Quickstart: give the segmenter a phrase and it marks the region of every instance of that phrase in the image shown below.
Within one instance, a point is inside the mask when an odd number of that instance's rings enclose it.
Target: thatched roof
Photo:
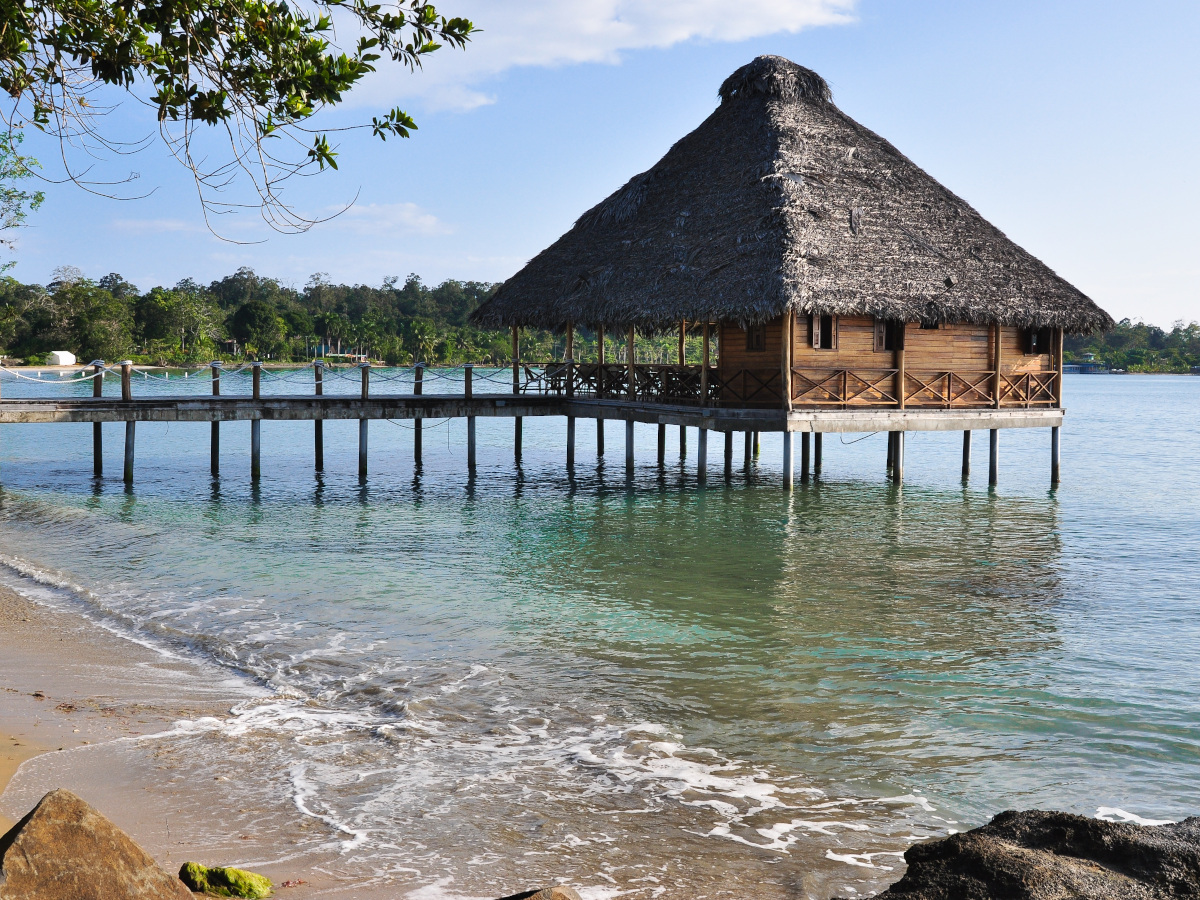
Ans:
[[[865,314],[906,321],[993,323],[1026,327],[1060,326],[1073,333],[1109,329],[1113,320],[1090,299],[1013,242],[886,141],[847,116],[832,103],[828,86],[818,74],[780,57],[762,56],[733,73],[720,88],[721,105],[694,131],[678,142],[658,163],[580,217],[571,230],[504,283],[471,318],[483,327],[524,326],[561,329],[569,322],[656,331],[675,328],[681,320],[762,323],[790,309],[798,313]]]

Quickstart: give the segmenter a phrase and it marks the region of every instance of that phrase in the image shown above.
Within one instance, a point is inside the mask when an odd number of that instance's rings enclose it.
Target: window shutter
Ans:
[[[882,319],[876,317],[874,321],[874,351],[879,352],[886,350],[886,341],[887,323]]]
[[[831,316],[830,318],[831,334],[829,343],[831,349],[836,350],[838,349],[838,316]]]
[[[820,349],[820,316],[815,314],[810,314],[808,317],[811,342],[812,349]]]

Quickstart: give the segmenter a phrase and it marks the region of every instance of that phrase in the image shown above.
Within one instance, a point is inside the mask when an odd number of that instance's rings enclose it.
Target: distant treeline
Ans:
[[[1170,331],[1124,318],[1111,332],[1088,336],[1067,336],[1064,341],[1064,357],[1066,362],[1080,362],[1086,353],[1093,353],[1096,359],[1111,368],[1137,372],[1185,373],[1200,365],[1200,324],[1193,322],[1186,325],[1181,321],[1176,322]]]
[[[0,280],[0,354],[36,365],[55,349],[72,351],[80,361],[132,359],[140,363],[176,365],[197,364],[215,359],[310,360],[318,354],[360,354],[391,365],[485,363],[511,363],[511,333],[479,330],[468,324],[468,315],[493,293],[496,284],[447,280],[432,288],[412,274],[403,283],[388,277],[380,287],[337,285],[318,273],[300,291],[246,268],[205,286],[188,278],[169,288],[155,287],[145,292],[115,273],[92,282],[75,269],[61,268],[49,285],[23,284],[8,276]],[[527,360],[561,359],[566,351],[564,335],[525,330],[521,336],[521,358]],[[677,356],[677,337],[648,338],[638,335],[637,359],[644,362],[674,362]],[[596,335],[581,329],[576,336],[575,357],[582,361],[597,358]],[[688,357],[700,358],[700,337],[688,336]],[[614,335],[605,344],[614,361],[621,351]]]

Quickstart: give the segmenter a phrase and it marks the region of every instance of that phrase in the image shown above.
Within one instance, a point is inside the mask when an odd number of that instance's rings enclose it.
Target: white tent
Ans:
[[[54,366],[72,366],[76,365],[76,359],[75,355],[67,351],[52,351],[47,356],[47,364]]]

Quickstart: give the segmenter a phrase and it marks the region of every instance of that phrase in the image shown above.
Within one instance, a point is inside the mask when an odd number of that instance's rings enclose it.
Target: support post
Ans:
[[[994,338],[992,358],[994,374],[993,379],[993,407],[998,409],[1001,405],[1003,383],[1001,370],[1002,362],[1002,328],[998,323],[992,326]]]
[[[665,453],[666,425],[661,423],[657,427],[657,463],[660,469],[665,465]]]
[[[894,454],[892,472],[892,479],[897,484],[902,484],[904,475],[904,455],[905,435],[905,431],[894,432],[895,436]]]
[[[598,365],[596,383],[597,398],[604,398],[606,395],[606,374],[605,370],[606,362],[606,333],[605,326],[602,322],[598,327],[597,334],[597,357]]]
[[[744,434],[744,465],[746,469],[750,469],[752,458],[753,432],[748,430]]]
[[[1056,488],[1060,482],[1060,426],[1053,426],[1051,430],[1051,486]]]
[[[220,421],[212,421],[210,425],[210,474],[215,477],[219,475],[220,463]],[[222,366],[220,360],[210,362],[210,368],[213,396],[220,396]]]
[[[422,429],[423,423],[420,413],[416,413],[413,421],[414,435],[414,464],[418,467],[422,465],[422,441],[423,433]],[[415,397],[423,394],[423,379],[424,363],[417,362],[414,367],[414,386],[413,391]]]
[[[727,480],[731,479],[732,475],[733,461],[733,453],[734,435],[732,431],[726,431],[724,435],[724,475]]]
[[[626,467],[627,476],[632,476],[634,469],[634,421],[630,418],[626,423],[625,445]]]
[[[989,435],[989,486],[996,486],[998,482],[999,431],[998,429],[991,429]]]
[[[896,381],[896,395],[898,408],[902,409],[906,408],[906,370],[905,349],[907,322],[900,322],[896,335],[896,342],[894,352],[894,359],[897,372]]]
[[[476,463],[476,415],[467,415],[467,462],[469,470],[474,470]],[[471,400],[473,396],[473,364],[468,363],[464,366],[465,380],[465,396],[467,400]]]
[[[135,428],[136,423],[131,420],[125,423],[124,469],[124,483],[131,486],[133,482],[134,464]]]
[[[127,402],[132,400],[131,378],[133,365],[131,360],[125,360],[120,363],[121,371],[121,388],[122,400]]]
[[[568,398],[572,398],[574,394],[574,358],[573,351],[574,329],[573,323],[568,322],[566,334],[566,349],[565,354],[566,378],[565,393]]]
[[[781,382],[782,404],[783,409],[790,412],[792,408],[792,392],[791,383],[793,328],[793,313],[789,310],[784,313],[782,321]]]
[[[817,432],[813,436],[813,471],[814,477],[818,478],[821,476],[823,467],[823,433]]]
[[[786,491],[791,491],[793,487],[793,437],[792,433],[788,431],[783,431],[783,470],[782,474],[783,488]]]
[[[697,479],[700,484],[706,483],[707,475],[707,447],[708,429],[701,426],[698,430]]]
[[[259,480],[261,473],[261,419],[257,418],[251,420],[251,479],[255,482]]]
[[[631,325],[628,329],[627,342],[628,386],[628,394],[630,398],[636,397],[636,351],[635,342],[636,336],[635,331],[635,327]]]
[[[811,453],[811,441],[809,432],[801,432],[801,459],[800,470],[801,468],[800,480],[802,484],[807,484],[810,479]]]
[[[605,427],[603,418],[596,419],[596,428],[597,456],[602,459],[605,454]]]
[[[679,428],[679,449],[680,459],[686,458],[687,452],[687,433],[686,426],[681,425]]]
[[[512,392],[515,396],[520,394],[519,329],[513,325],[512,332],[513,388]],[[514,458],[519,463],[522,453],[523,417],[517,415],[514,419]]]
[[[368,477],[368,430],[369,426],[368,419],[364,417],[359,419],[359,447],[358,472],[360,480]],[[361,384],[361,398],[364,402],[369,399],[369,384],[371,367],[369,362],[360,363]]]
[[[317,416],[314,420],[314,467],[316,471],[323,472],[323,420]],[[314,360],[314,386],[315,396],[323,396],[324,364],[323,360]]]
[[[710,360],[710,324],[706,321],[703,326],[703,347],[702,364],[700,376],[700,398],[702,407],[708,405],[709,370]]]
[[[760,454],[760,431],[753,431],[753,454],[756,459]]]
[[[681,321],[679,330],[678,351],[678,365],[682,367],[686,364],[686,335],[687,325],[686,321]]]
[[[963,432],[962,469],[961,477],[963,481],[968,481],[970,476],[971,462],[971,452],[972,432],[968,430]]]
[[[101,422],[94,422],[93,427],[93,472],[95,478],[103,477],[103,443],[102,426]],[[95,360],[93,364],[93,398],[99,398],[103,397],[103,382],[104,364],[103,360]]]
[[[262,363],[258,361],[251,362],[252,372],[252,398],[256,401],[261,399],[261,371]]]
[[[568,469],[573,469],[575,461],[575,417],[567,416],[567,435],[566,462]]]

